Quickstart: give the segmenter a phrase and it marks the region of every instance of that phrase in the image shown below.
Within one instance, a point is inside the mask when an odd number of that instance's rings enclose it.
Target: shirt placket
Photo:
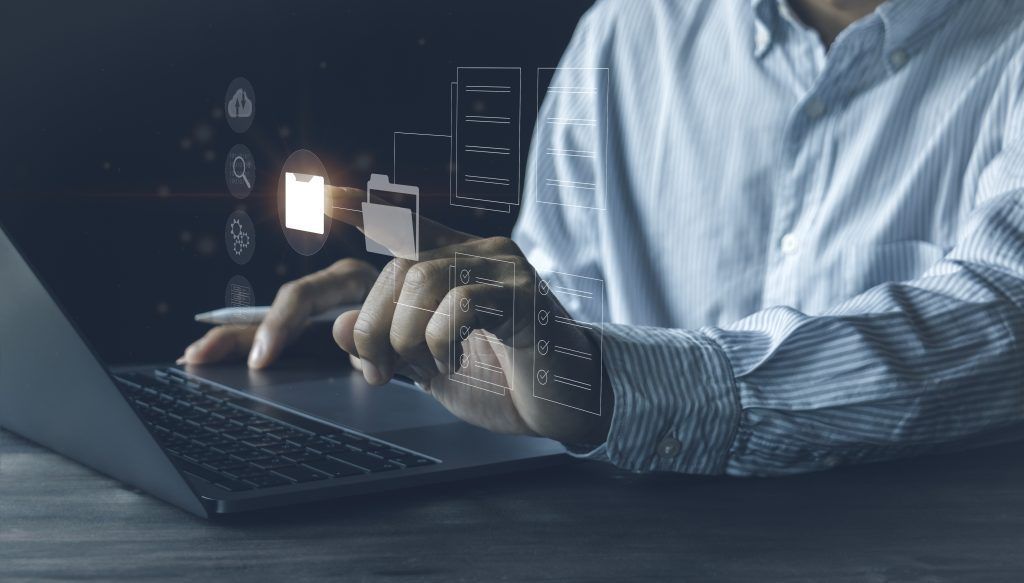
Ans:
[[[776,57],[789,59],[797,100],[787,120],[781,143],[779,171],[774,190],[773,213],[768,243],[769,262],[763,295],[763,306],[784,305],[801,309],[801,282],[807,279],[807,270],[814,268],[813,244],[815,237],[812,216],[827,187],[823,169],[830,167],[835,151],[827,143],[829,129],[833,124],[847,92],[845,81],[861,47],[870,35],[861,34],[834,45],[826,58],[825,47],[815,33],[797,24],[788,23],[786,47]]]

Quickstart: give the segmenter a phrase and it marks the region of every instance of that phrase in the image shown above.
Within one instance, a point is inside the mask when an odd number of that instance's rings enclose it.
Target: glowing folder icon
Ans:
[[[286,172],[285,197],[285,224],[286,228],[324,235],[325,197],[325,182],[323,176]]]

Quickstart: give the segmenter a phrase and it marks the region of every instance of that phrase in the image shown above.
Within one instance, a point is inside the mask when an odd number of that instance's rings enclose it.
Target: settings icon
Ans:
[[[248,216],[242,211],[236,211],[229,217],[225,233],[225,242],[232,260],[240,265],[246,263],[251,259],[254,249],[254,227]]]
[[[235,256],[241,256],[249,247],[251,243],[251,239],[247,230],[243,227],[242,222],[236,218],[231,220],[230,229],[233,240],[232,250]]]

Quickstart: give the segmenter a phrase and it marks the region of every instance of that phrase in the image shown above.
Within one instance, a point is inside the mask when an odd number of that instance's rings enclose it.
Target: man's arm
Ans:
[[[607,442],[590,455],[632,470],[751,475],[792,473],[1024,437],[1024,126],[1024,107],[1018,82],[1011,78],[1002,89],[1012,95],[1001,148],[984,170],[974,195],[974,208],[959,232],[956,245],[944,258],[917,279],[881,284],[814,317],[786,306],[768,308],[729,326],[680,330],[608,325],[604,334],[604,360],[615,394],[616,406]]]
[[[1024,251],[1024,114],[1019,85],[1011,79],[1003,89],[1017,105],[1006,130],[1002,151],[991,161],[975,194],[975,209],[959,236],[957,246],[936,266],[915,280],[882,284],[815,317],[787,307],[772,307],[728,326],[687,330],[605,325],[603,362],[616,400],[607,442],[586,455],[638,471],[674,471],[695,473],[776,474],[815,470],[839,464],[876,460],[1024,436]],[[514,237],[538,270],[582,271],[601,278],[593,221],[577,208],[533,204],[530,196]],[[608,52],[600,18],[582,22],[561,66],[599,67]],[[548,98],[543,116],[558,112],[558,101]],[[577,318],[590,319],[594,315],[575,312],[571,301],[565,305]]]

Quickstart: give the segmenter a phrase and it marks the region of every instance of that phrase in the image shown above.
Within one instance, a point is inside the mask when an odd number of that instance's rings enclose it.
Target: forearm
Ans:
[[[617,401],[607,443],[591,455],[637,471],[667,470],[694,473],[778,474],[821,469],[840,463],[870,461],[971,444],[989,435],[1009,435],[1024,422],[1024,391],[1020,389],[1024,360],[1020,342],[1024,335],[1024,274],[1021,195],[1014,192],[982,210],[960,245],[938,266],[917,280],[880,285],[816,317],[785,307],[767,309],[730,326],[692,331],[606,326],[605,361]]]

